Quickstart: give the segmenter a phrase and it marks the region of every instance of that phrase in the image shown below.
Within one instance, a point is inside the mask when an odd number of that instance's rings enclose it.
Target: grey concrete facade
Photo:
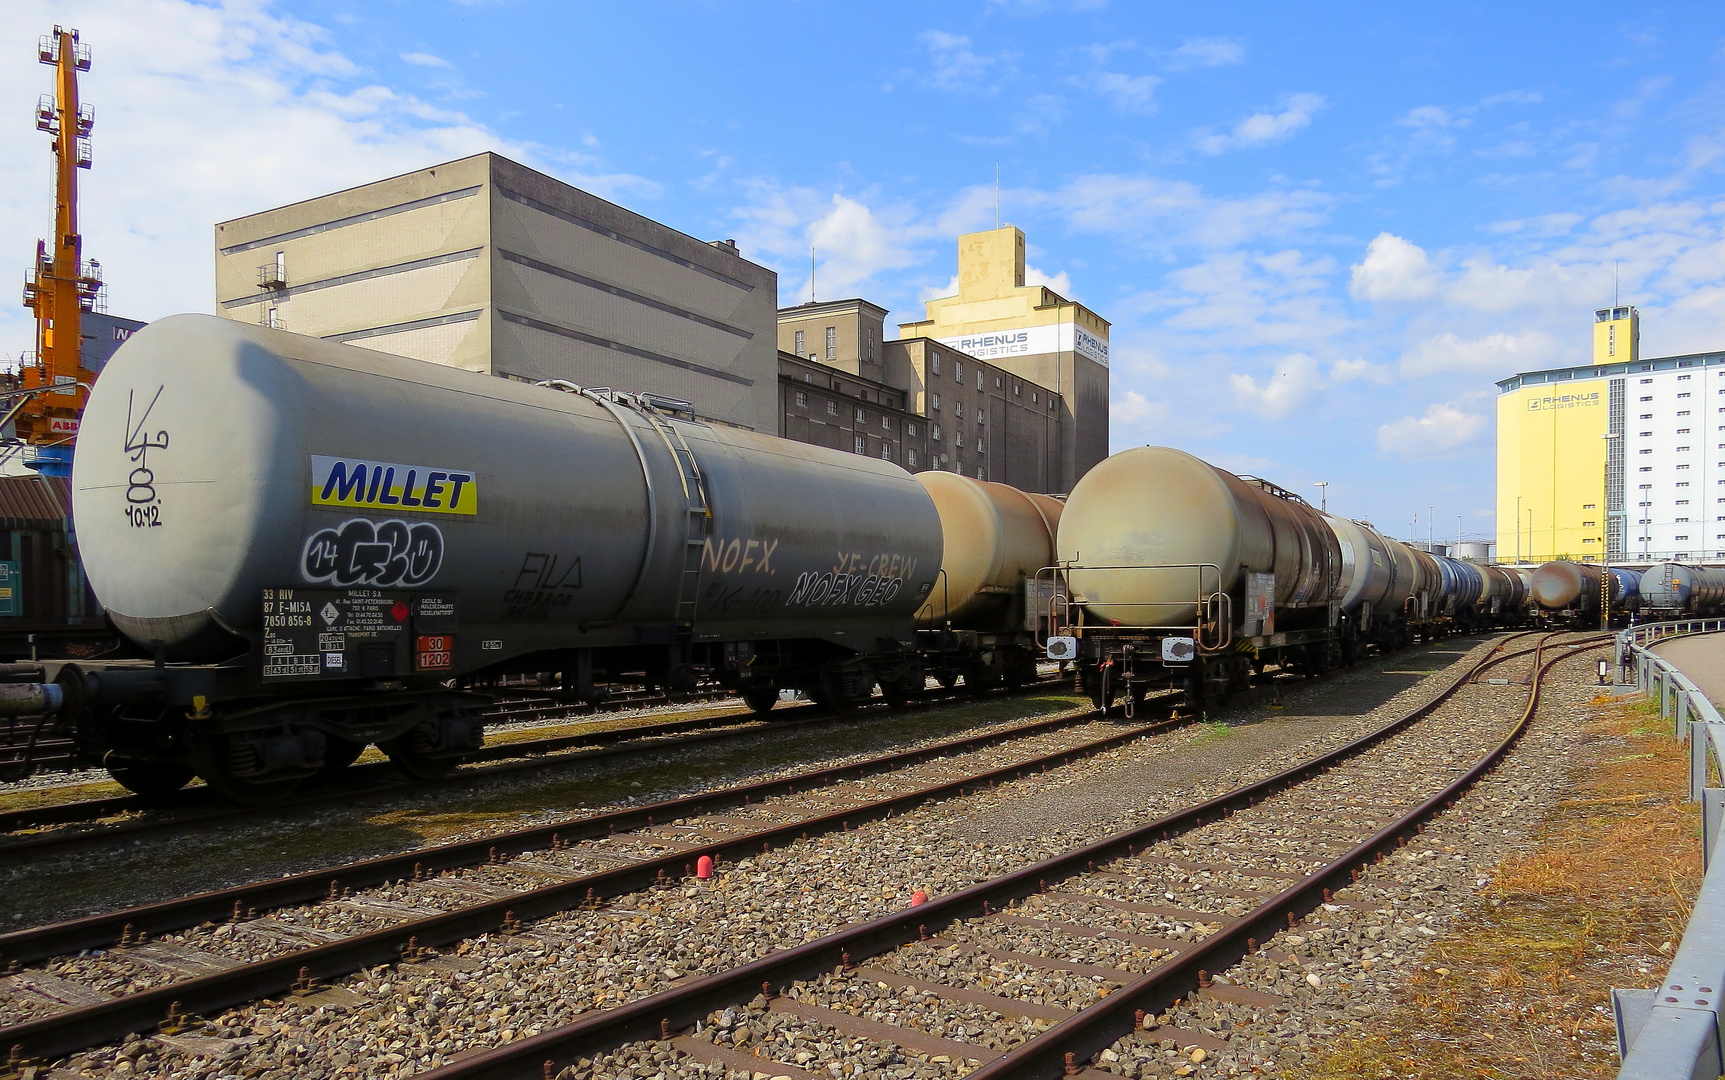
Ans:
[[[802,304],[779,311],[778,339],[781,352],[782,436],[850,450],[855,436],[844,419],[862,407],[855,400],[896,403],[898,425],[915,436],[902,438],[896,462],[913,472],[937,468],[1038,492],[1062,492],[1071,415],[1060,393],[927,337],[881,340],[887,311],[865,300],[852,299]],[[810,379],[839,387],[853,400],[845,406],[810,394],[805,383]],[[876,457],[882,435],[869,424],[867,452]],[[810,402],[805,413],[797,404],[799,394]],[[790,355],[799,361],[790,374]]]
[[[526,382],[555,379],[687,400],[703,418],[769,432],[779,429],[778,361],[775,345],[777,274],[740,256],[730,242],[704,242],[495,154],[486,153],[219,224],[215,234],[217,311],[228,317]]]

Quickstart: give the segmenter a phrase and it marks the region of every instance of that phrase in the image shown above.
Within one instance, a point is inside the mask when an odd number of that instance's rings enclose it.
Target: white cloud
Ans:
[[[751,202],[733,212],[742,223],[736,235],[745,256],[773,266],[780,271],[780,304],[800,303],[809,299],[809,249],[814,248],[816,297],[824,300],[864,292],[879,272],[913,266],[922,257],[909,245],[928,236],[928,224],[915,221],[906,207],[875,208],[861,199],[840,193],[825,195],[811,188],[786,188],[758,184]]]
[[[1323,385],[1318,362],[1306,353],[1295,353],[1283,357],[1261,383],[1249,375],[1236,373],[1229,376],[1229,382],[1240,405],[1267,418],[1276,419],[1286,416],[1310,398]]]
[[[1349,360],[1340,360],[1331,365],[1329,380],[1332,385],[1340,385],[1355,381],[1363,381],[1380,385],[1388,384],[1394,380],[1392,374],[1382,366],[1368,361],[1361,357]]]
[[[1381,451],[1400,457],[1414,459],[1442,456],[1464,447],[1484,431],[1488,423],[1484,416],[1465,412],[1449,403],[1433,403],[1422,416],[1408,416],[1380,426],[1376,433],[1377,446]]]
[[[1160,426],[1171,417],[1172,411],[1167,402],[1149,399],[1136,390],[1127,390],[1113,398],[1110,404],[1110,422],[1128,427]]]
[[[1155,110],[1154,92],[1162,80],[1156,76],[1148,75],[1131,76],[1115,72],[1101,72],[1095,78],[1095,86],[1100,93],[1111,100],[1116,107],[1135,112],[1151,112]]]
[[[94,67],[81,79],[83,98],[97,109],[93,170],[81,177],[85,254],[104,263],[114,314],[149,319],[181,311],[209,311],[213,304],[212,225],[223,220],[492,149],[606,195],[652,193],[657,187],[635,177],[584,174],[593,162],[502,139],[481,123],[372,81],[338,49],[325,29],[249,1],[218,5],[181,0],[103,0],[99,2],[10,1],[1,25],[0,101],[30,101],[51,90],[51,69],[16,59],[34,56],[36,35],[56,23],[76,25],[94,53]],[[48,138],[25,124],[0,124],[0,251],[26,252],[52,224]],[[14,305],[0,305],[0,351],[15,352],[32,340],[28,314]]]
[[[453,66],[446,60],[436,55],[424,52],[401,53],[401,59],[410,64],[429,67],[449,69]]]
[[[1500,377],[1516,372],[1534,370],[1557,363],[1558,348],[1552,338],[1537,329],[1518,333],[1498,332],[1472,339],[1463,339],[1448,331],[1427,339],[1402,355],[1397,366],[1404,375],[1413,376],[1472,373]]]
[[[1091,174],[1077,177],[1050,197],[1076,229],[1155,239],[1158,244],[1187,244],[1209,248],[1221,248],[1304,232],[1324,222],[1333,199],[1324,193],[1306,190],[1271,191],[1235,198],[1218,198],[1206,195],[1195,183],[1150,177]]]
[[[1045,286],[1067,299],[1074,299],[1069,275],[1065,270],[1051,276],[1033,265],[1027,263],[1025,270],[1025,284],[1031,286],[1040,285]],[[956,291],[956,276],[954,290]]]
[[[1441,279],[1422,248],[1388,232],[1382,232],[1369,243],[1363,261],[1351,267],[1350,294],[1356,298],[1374,301],[1402,301],[1423,299],[1432,295]]]
[[[1310,93],[1298,93],[1287,96],[1280,113],[1257,112],[1243,120],[1227,135],[1201,133],[1197,139],[1198,148],[1204,153],[1215,154],[1282,141],[1297,131],[1309,125],[1314,114],[1324,106],[1325,100],[1321,95]]]
[[[1242,63],[1245,56],[1245,47],[1237,41],[1221,38],[1193,38],[1187,40],[1172,53],[1170,60],[1174,68],[1212,67]]]
[[[930,66],[918,74],[924,83],[939,89],[951,91],[969,91],[982,88],[990,68],[998,62],[998,56],[983,56],[972,50],[969,36],[932,29],[917,35],[917,40],[922,43],[929,53]]]

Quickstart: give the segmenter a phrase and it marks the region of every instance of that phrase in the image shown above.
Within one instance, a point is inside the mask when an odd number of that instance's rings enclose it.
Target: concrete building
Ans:
[[[902,390],[834,368],[819,361],[780,352],[781,436],[794,440],[894,462],[914,473],[929,467],[929,425],[924,418],[906,408],[907,395]]]
[[[1725,560],[1725,352],[1643,359],[1639,354],[1639,315],[1632,306],[1595,311],[1592,364],[1518,374],[1498,383],[1498,558],[1537,562],[1561,557],[1596,562],[1604,551],[1612,561]]]
[[[1058,473],[1049,489],[1068,492],[1077,479],[1109,454],[1109,415],[1108,322],[1081,305],[1065,299],[1046,287],[1025,285],[1025,239],[1022,231],[1011,225],[958,238],[958,295],[928,301],[924,320],[900,324],[900,339],[925,338],[993,365],[1010,375],[1053,391],[1058,401],[1060,456]]]
[[[730,241],[704,242],[494,154],[485,153],[219,224],[215,231],[217,311],[228,317],[527,382],[554,379],[688,400],[702,418],[770,432],[778,430],[778,357],[773,343],[778,283],[774,272],[740,257]]]
[[[778,339],[782,354],[799,358],[802,375],[816,376],[816,369],[863,401],[892,402],[903,412],[898,421],[921,435],[921,443],[904,439],[904,455],[893,459],[909,470],[941,469],[1039,492],[1063,491],[1065,405],[1058,394],[1041,385],[926,337],[883,340],[886,310],[865,300],[855,299],[808,303],[779,311]],[[781,433],[790,438],[849,448],[845,443],[822,442],[820,437],[805,437],[801,415],[787,409]],[[825,437],[828,432],[810,428],[814,435]]]

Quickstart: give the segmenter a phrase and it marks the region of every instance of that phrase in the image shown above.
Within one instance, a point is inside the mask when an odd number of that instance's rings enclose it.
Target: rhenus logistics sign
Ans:
[[[1104,366],[1108,365],[1109,344],[1106,337],[1068,322],[1020,329],[1004,330],[937,339],[942,344],[982,360],[996,360],[1014,357],[1065,352],[1075,352]]]
[[[477,486],[474,474],[467,470],[320,456],[312,456],[311,504],[318,506],[390,510],[408,509],[422,512],[472,516],[477,514]]]

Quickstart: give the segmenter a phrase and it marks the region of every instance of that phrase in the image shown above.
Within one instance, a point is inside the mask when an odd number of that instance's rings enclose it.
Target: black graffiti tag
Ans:
[[[445,545],[437,525],[425,522],[409,523],[397,520],[377,522],[355,517],[337,527],[320,530],[307,539],[302,554],[302,574],[308,582],[349,586],[364,585],[416,587],[432,579],[440,568]]]

